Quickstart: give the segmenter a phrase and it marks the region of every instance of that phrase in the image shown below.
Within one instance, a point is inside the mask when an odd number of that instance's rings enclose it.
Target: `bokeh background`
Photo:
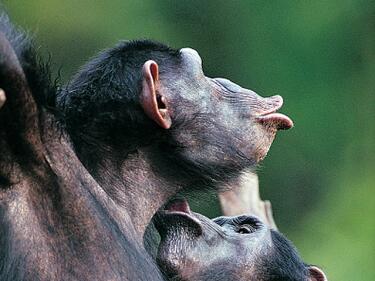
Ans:
[[[10,0],[2,2],[15,22],[21,26],[35,33],[41,51],[46,57],[51,56],[54,72],[61,73],[62,81],[66,81],[75,70],[99,50],[113,45],[121,39],[150,38],[158,40],[177,48],[192,47],[198,51],[203,59],[204,69],[207,75],[225,77],[264,96],[278,94],[284,96],[285,104],[283,110],[296,121],[294,130],[279,133],[266,159],[259,169],[262,197],[272,201],[276,221],[280,228],[297,246],[306,261],[320,265],[326,272],[330,280],[375,280],[375,66],[375,2],[370,0],[282,1],[166,1],[147,0],[139,1],[115,0],[111,1],[65,0]],[[221,214],[216,201],[213,197],[194,204],[196,210],[212,217]]]

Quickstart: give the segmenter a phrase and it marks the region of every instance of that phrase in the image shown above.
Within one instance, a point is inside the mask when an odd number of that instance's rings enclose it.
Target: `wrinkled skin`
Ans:
[[[294,124],[287,118],[276,118],[265,121],[259,116],[275,111],[281,107],[282,99],[279,95],[264,99],[252,91],[241,87],[226,79],[220,78],[212,79],[205,76],[202,70],[201,58],[195,50],[185,48],[181,50],[181,66],[182,78],[177,79],[171,86],[169,80],[162,88],[160,92],[164,92],[170,102],[171,114],[176,123],[181,125],[177,125],[172,132],[174,140],[183,147],[182,157],[194,163],[200,163],[204,166],[208,166],[236,172],[244,168],[251,167],[265,157],[275,136],[277,129],[284,129],[289,128]]]
[[[191,212],[186,202],[178,200],[167,205],[166,209],[156,217],[155,224],[161,236],[161,240],[157,257],[157,261],[162,270],[170,280],[191,281],[213,281],[217,280],[236,281],[249,281],[253,280],[264,281],[278,280],[287,281],[327,280],[324,273],[317,267],[307,265],[302,261],[293,245],[279,232],[268,227],[256,217],[245,215],[233,217],[221,217],[211,220],[199,214]]]
[[[58,94],[58,106],[65,114],[68,131],[71,136],[78,156],[89,171],[111,197],[131,214],[132,221],[141,237],[155,212],[175,193],[183,189],[217,187],[219,182],[239,175],[242,171],[253,168],[266,154],[275,136],[277,129],[289,129],[294,124],[288,117],[274,112],[282,106],[282,98],[278,96],[264,98],[225,79],[212,79],[205,76],[202,70],[201,59],[196,51],[191,49],[171,50],[157,43],[146,41],[135,42],[126,42],[104,52],[88,64],[69,82],[67,87]],[[134,73],[136,78],[129,78],[123,73]],[[138,87],[135,92],[131,85]],[[122,68],[115,67],[122,64]],[[146,209],[144,203],[148,201]]]

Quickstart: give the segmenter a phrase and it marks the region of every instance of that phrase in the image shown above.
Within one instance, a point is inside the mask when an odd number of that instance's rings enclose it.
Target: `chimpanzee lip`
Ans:
[[[186,199],[176,199],[171,201],[165,206],[164,211],[163,210],[164,215],[175,216],[173,215],[180,216],[181,216],[192,220],[200,224],[200,222],[191,212],[189,204]]]
[[[162,211],[161,215],[165,217],[182,217],[189,220],[193,221],[200,225],[202,225],[201,224],[200,220],[195,217],[191,214],[179,211],[169,211],[165,210],[163,211]]]
[[[192,221],[199,225],[201,225],[201,223],[199,219],[194,216],[190,209],[190,207],[186,199],[176,199],[171,201],[164,207],[164,210],[159,211],[158,214],[158,220],[157,218],[156,223],[157,229],[159,224],[161,224],[165,227],[172,227],[171,222],[173,221],[177,222],[181,219],[184,219],[186,221]],[[167,220],[170,222],[166,225],[162,222],[165,221]]]
[[[281,113],[277,112],[282,106],[283,104],[283,100],[281,96],[276,96],[279,98],[279,102],[275,105],[275,107],[268,110],[260,113],[256,118],[256,120],[260,123],[269,127],[272,127],[277,129],[278,130],[286,130],[292,128],[294,124],[292,120],[287,116]]]
[[[165,207],[164,208],[165,211],[170,212],[180,212],[188,214],[192,215],[191,214],[191,212],[190,207],[186,199],[174,199],[167,203]]]
[[[278,130],[286,130],[292,128],[294,125],[292,120],[287,116],[281,113],[276,112],[276,110],[273,112],[261,115],[256,118],[259,123],[269,126],[274,127]]]

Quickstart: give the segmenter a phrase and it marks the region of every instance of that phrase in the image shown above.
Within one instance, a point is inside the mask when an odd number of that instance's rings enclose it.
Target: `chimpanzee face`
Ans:
[[[275,230],[271,230],[256,217],[244,215],[235,217],[221,217],[211,220],[199,214],[190,212],[189,207],[185,201],[174,201],[168,205],[156,220],[155,224],[161,236],[157,259],[159,265],[163,272],[172,280],[194,281],[217,280],[241,281],[262,280],[266,281],[275,280],[305,280],[326,280],[324,275],[317,267],[310,267],[303,263],[296,250],[293,246],[285,237]]]
[[[163,84],[163,75],[160,79],[159,94],[164,97],[166,110],[171,117],[171,133],[185,159],[189,159],[200,166],[211,165],[218,168],[222,166],[237,169],[252,166],[265,157],[278,129],[290,129],[294,123],[286,116],[276,112],[282,105],[283,101],[280,95],[267,98],[263,98],[252,91],[241,87],[226,79],[220,78],[213,79],[205,76],[202,70],[202,62],[197,52],[187,48],[180,50],[181,58],[181,65],[173,81],[167,80],[167,84]]]
[[[152,147],[151,151],[159,156],[156,158],[196,177],[202,176],[208,178],[212,177],[217,180],[237,173],[243,169],[253,167],[266,156],[277,130],[290,128],[294,125],[290,118],[276,111],[281,108],[283,101],[280,95],[263,98],[252,91],[241,87],[226,79],[206,77],[203,72],[201,58],[195,50],[187,48],[174,50],[158,43],[146,41],[123,42],[117,46],[102,53],[83,68],[59,95],[58,102],[65,112],[68,131],[74,140],[77,150],[85,149],[85,145],[96,146],[88,152],[105,148],[104,154],[108,157],[108,151],[114,151],[111,157],[121,157],[144,147]],[[160,161],[154,166],[161,167]]]

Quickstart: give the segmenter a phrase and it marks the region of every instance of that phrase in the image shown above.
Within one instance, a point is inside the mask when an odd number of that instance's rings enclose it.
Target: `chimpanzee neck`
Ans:
[[[125,154],[119,151],[107,153],[100,156],[100,160],[93,163],[88,163],[88,169],[101,186],[112,199],[122,208],[124,208],[129,215],[141,240],[145,230],[152,217],[161,206],[172,196],[178,191],[189,184],[179,172],[163,159],[166,159],[158,151],[157,147],[147,147]]]

